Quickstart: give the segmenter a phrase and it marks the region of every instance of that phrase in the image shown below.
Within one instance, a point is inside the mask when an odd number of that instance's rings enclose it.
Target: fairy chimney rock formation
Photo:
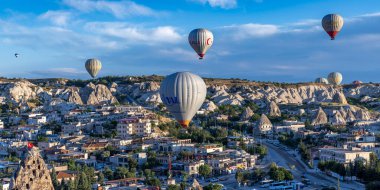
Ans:
[[[269,116],[274,117],[279,117],[281,116],[281,112],[277,104],[273,101],[272,101],[269,106],[269,108],[268,112]]]
[[[39,153],[38,148],[32,147],[27,153],[26,157],[21,161],[20,165],[15,174],[14,179],[9,189],[16,190],[54,190],[52,182],[49,171],[44,161]]]
[[[316,115],[311,124],[315,126],[316,125],[321,125],[326,124],[328,123],[328,119],[326,114],[321,107],[320,107]]]

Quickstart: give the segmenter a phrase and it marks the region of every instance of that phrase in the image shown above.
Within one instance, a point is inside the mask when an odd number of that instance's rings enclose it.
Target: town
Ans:
[[[188,128],[183,128],[171,116],[162,104],[158,93],[161,77],[153,75],[142,77],[107,77],[94,81],[84,81],[61,79],[33,79],[29,80],[3,79],[0,85],[1,92],[0,158],[1,190],[29,188],[31,184],[38,184],[41,189],[110,189],[217,189],[361,189],[372,186],[378,188],[380,155],[378,111],[374,111],[378,105],[377,99],[380,86],[375,84],[346,85],[339,87],[315,83],[293,84],[260,83],[237,79],[205,79],[208,87],[206,100]]]

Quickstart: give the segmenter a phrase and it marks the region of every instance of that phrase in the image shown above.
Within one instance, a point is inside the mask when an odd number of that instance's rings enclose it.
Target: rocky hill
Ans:
[[[34,104],[43,105],[45,109],[53,109],[56,107],[60,107],[56,109],[63,109],[71,105],[89,105],[112,104],[119,102],[107,86],[102,84],[97,84],[97,85],[90,83],[84,87],[73,87],[62,85],[54,87],[39,86],[30,82],[26,80],[17,80],[15,81],[0,81],[0,101],[3,103],[8,103],[10,102],[16,105],[24,106],[28,106],[30,102],[33,102]]]
[[[340,123],[342,120],[351,121],[359,118],[366,120],[373,118],[377,116],[377,112],[369,112],[368,108],[377,111],[380,106],[380,84],[344,85],[339,87],[330,85],[310,83],[298,84],[263,83],[253,82],[236,79],[205,79],[208,88],[207,95],[207,99],[202,107],[206,111],[211,112],[216,110],[219,106],[228,105],[244,106],[250,103],[253,103],[270,115],[276,117],[280,116],[282,112],[295,112],[300,115],[305,114],[317,115],[319,105],[322,106],[328,120]],[[49,110],[70,108],[76,105],[94,105],[113,104],[126,99],[130,102],[146,105],[157,105],[162,103],[159,93],[160,83],[163,77],[153,75],[145,77],[114,77],[102,78],[91,81],[75,81],[64,79],[47,79],[19,80],[1,79],[0,84],[0,101],[5,102],[12,102],[18,105],[29,105],[28,102],[36,102],[45,107],[43,108]],[[247,119],[252,113],[248,110],[243,119]],[[295,110],[287,109],[289,105],[296,106]],[[304,106],[306,105],[317,105],[312,108]],[[324,117],[321,121],[326,122]]]
[[[276,117],[281,116],[281,112],[291,111],[287,109],[283,110],[279,108],[288,105],[292,105],[298,107],[296,111],[301,115],[305,112],[304,105],[318,105],[308,109],[310,114],[315,116],[318,112],[318,106],[325,106],[326,117],[318,118],[315,123],[326,122],[330,122],[338,124],[343,124],[355,120],[367,120],[377,118],[378,112],[369,112],[368,106],[377,105],[380,94],[380,86],[376,84],[364,84],[359,86],[349,85],[338,86],[311,83],[307,84],[285,84],[259,83],[244,81],[233,82],[237,79],[231,80],[222,80],[224,81],[207,79],[206,81],[208,88],[207,99],[202,107],[205,111],[215,111],[219,106],[228,105],[244,106],[248,103],[254,103],[271,116]],[[128,94],[142,104],[157,104],[161,103],[159,96],[159,82],[155,81],[146,81],[127,85],[121,87],[123,92]],[[378,110],[375,106],[370,109]]]

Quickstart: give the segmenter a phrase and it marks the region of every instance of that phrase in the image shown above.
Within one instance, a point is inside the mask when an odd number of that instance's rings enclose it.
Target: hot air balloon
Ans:
[[[351,83],[356,86],[360,86],[363,82],[359,80],[356,80]]]
[[[320,77],[316,79],[315,82],[316,83],[318,83],[329,84],[328,80],[325,78]]]
[[[337,72],[333,72],[329,74],[328,77],[328,82],[331,84],[335,85],[339,85],[342,81],[343,78],[341,73]]]
[[[14,55],[17,59],[19,55],[20,54],[16,53]]]
[[[322,20],[322,25],[324,29],[328,34],[331,38],[331,40],[334,40],[336,35],[339,33],[343,26],[344,22],[343,18],[340,15],[336,14],[329,14],[325,16],[324,16]]]
[[[27,143],[27,148],[30,149],[31,149],[35,146],[30,142]]]
[[[160,89],[160,93],[161,99],[169,111],[175,118],[183,127],[188,127],[191,120],[196,113],[202,105],[205,99],[207,90],[206,85],[202,78],[197,75],[193,74],[189,72],[179,72],[169,75],[162,81]]]
[[[199,59],[203,59],[204,56],[208,49],[212,46],[213,42],[213,35],[209,30],[201,28],[197,29],[195,29],[191,31],[188,37],[188,40],[190,45],[195,51],[199,56]]]
[[[91,76],[93,78],[95,78],[98,73],[101,69],[102,65],[100,61],[97,59],[88,59],[85,63],[85,67],[88,72]]]

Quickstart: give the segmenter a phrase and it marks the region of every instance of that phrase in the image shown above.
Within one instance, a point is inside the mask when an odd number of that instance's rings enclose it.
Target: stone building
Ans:
[[[49,171],[37,148],[33,147],[26,153],[26,157],[21,162],[19,167],[16,172],[11,184],[10,189],[15,190],[54,190],[52,182]]]
[[[253,132],[256,133],[254,132],[258,133],[257,132],[260,134],[269,134],[273,132],[273,126],[271,122],[265,114],[262,114],[260,120],[258,122],[257,128],[255,129],[258,129]]]

